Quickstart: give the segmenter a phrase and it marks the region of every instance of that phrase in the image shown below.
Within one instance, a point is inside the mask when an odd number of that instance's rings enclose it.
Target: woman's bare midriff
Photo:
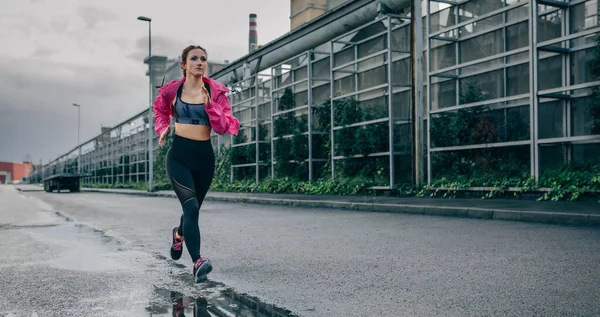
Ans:
[[[205,141],[210,139],[211,133],[211,127],[207,125],[201,125],[185,124],[175,123],[175,134],[182,137],[194,140],[201,141]]]

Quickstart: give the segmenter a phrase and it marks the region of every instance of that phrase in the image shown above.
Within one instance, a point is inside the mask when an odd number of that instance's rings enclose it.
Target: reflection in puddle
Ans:
[[[174,279],[181,286],[164,288],[155,286],[150,303],[145,310],[139,306],[127,316],[164,316],[181,317],[185,316],[206,317],[297,317],[289,311],[263,302],[252,296],[237,293],[230,288],[218,282],[210,281],[194,285],[186,267],[173,261],[168,261],[173,268],[186,273],[179,275],[175,274]],[[5,226],[0,229],[18,229],[35,239],[50,245],[57,246],[59,251],[44,262],[51,267],[66,270],[110,274],[134,270],[137,259],[143,257],[145,253],[132,250],[124,250],[123,243],[106,232],[71,220],[67,217],[62,217],[65,222],[53,223],[49,225],[31,225],[15,228]],[[160,254],[155,254],[156,259],[163,261],[168,259]],[[53,216],[61,216],[60,212],[55,212]],[[7,316],[0,310],[0,317]],[[98,311],[106,308],[99,307]]]
[[[177,291],[171,291],[160,288],[155,288],[156,295],[158,296],[157,300],[164,302],[166,296],[172,307],[168,308],[155,302],[151,306],[146,309],[151,312],[150,316],[163,316],[182,317],[187,316],[206,317],[210,316],[223,317],[292,317],[296,316],[289,311],[269,304],[264,303],[253,297],[243,294],[239,294],[219,283],[209,281],[198,285],[198,294],[190,296],[186,296]]]

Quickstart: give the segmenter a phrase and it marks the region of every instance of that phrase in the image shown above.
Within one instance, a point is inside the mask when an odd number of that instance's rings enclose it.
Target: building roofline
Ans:
[[[243,56],[240,58],[231,62],[228,66],[222,69],[211,76],[213,79],[217,80],[240,67],[244,66],[245,63],[252,61],[272,52],[310,34],[316,30],[320,29],[331,23],[335,22],[338,18],[346,15],[376,0],[357,0],[353,1],[347,1],[324,13],[318,17],[307,23],[258,48],[252,52]]]

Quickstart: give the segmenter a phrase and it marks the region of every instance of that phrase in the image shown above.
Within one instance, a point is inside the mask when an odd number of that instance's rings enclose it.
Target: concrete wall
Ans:
[[[153,55],[151,60],[152,68],[152,100],[155,100],[158,95],[158,90],[155,86],[160,86],[163,80],[166,68],[167,58],[163,56],[157,56]],[[147,57],[144,62],[145,64],[149,63]]]
[[[352,1],[350,0],[291,0],[290,25],[291,30],[295,29],[313,20],[321,15],[327,11],[332,9],[338,6],[347,1]]]
[[[161,73],[156,74],[159,79],[157,85],[160,85],[162,82],[162,78],[164,78],[164,83],[167,83],[172,80],[178,80],[182,78],[183,74],[180,65],[180,59],[170,59],[166,61],[166,65],[165,70]],[[227,66],[228,62],[222,63],[211,61],[209,59],[208,63],[207,76],[209,76]]]
[[[291,0],[290,11],[290,28],[291,30],[295,29],[304,24],[316,18],[321,15],[326,11],[327,7],[327,0]]]

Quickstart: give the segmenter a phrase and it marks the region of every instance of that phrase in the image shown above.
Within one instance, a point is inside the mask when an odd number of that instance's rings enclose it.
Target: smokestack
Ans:
[[[258,43],[257,38],[257,21],[256,23],[257,15],[253,13],[249,15],[249,53],[253,51],[257,48]]]

